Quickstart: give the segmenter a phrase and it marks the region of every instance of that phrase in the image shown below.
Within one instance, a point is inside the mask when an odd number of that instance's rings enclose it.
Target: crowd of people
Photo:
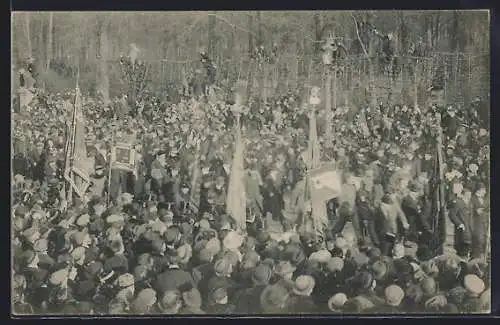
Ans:
[[[176,102],[151,97],[138,104],[134,115],[123,97],[109,104],[83,95],[82,104],[86,125],[87,152],[94,160],[91,185],[84,197],[75,197],[69,205],[64,192],[65,144],[74,92],[38,94],[29,106],[13,114],[13,128],[13,311],[17,314],[302,314],[378,313],[483,313],[491,309],[490,264],[487,245],[489,214],[489,128],[481,99],[468,106],[418,108],[402,105],[361,108],[338,108],[333,115],[317,113],[322,161],[333,161],[342,173],[344,195],[324,203],[330,221],[324,237],[299,231],[308,203],[297,199],[301,194],[296,185],[306,176],[302,154],[307,148],[309,106],[293,92],[265,103],[251,102],[243,109],[242,122],[245,145],[247,231],[241,232],[225,208],[234,139],[234,117],[225,98],[212,90],[202,97],[182,97]],[[436,151],[435,135],[430,127],[438,121],[443,130],[443,153],[445,161],[446,206],[455,229],[454,253],[434,254],[426,243],[434,234],[431,185]],[[138,156],[135,171],[109,170],[110,150],[115,142],[132,142]],[[332,139],[323,136],[329,122],[333,127]],[[273,222],[282,226],[278,234],[268,227]],[[355,231],[344,231],[349,221]]]

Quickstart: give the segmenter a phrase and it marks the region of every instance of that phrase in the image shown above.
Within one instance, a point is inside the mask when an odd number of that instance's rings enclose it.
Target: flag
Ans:
[[[308,173],[305,180],[304,201],[311,203],[311,214],[312,218],[307,218],[307,211],[304,211],[304,217],[302,221],[302,231],[309,232],[322,233],[323,225],[328,222],[326,211],[326,205],[321,196],[317,196],[316,190],[322,186],[319,179],[315,173],[311,174],[315,169],[320,167],[320,150],[317,132],[315,108],[313,104],[309,117],[309,129],[308,148],[305,157],[305,161]]]
[[[231,217],[235,220],[238,229],[242,230],[246,230],[246,193],[244,180],[243,157],[244,145],[241,133],[239,117],[238,115],[237,120],[236,128],[237,133],[236,138],[236,144],[231,169],[226,202],[227,211]]]
[[[441,149],[440,141],[438,138],[435,150],[434,165],[429,181],[430,183],[430,193],[432,194],[431,201],[431,225],[432,237],[430,241],[430,248],[434,255],[439,255],[443,253],[443,247],[445,243],[446,235],[446,202],[445,193],[444,172],[443,159]]]
[[[81,95],[77,84],[72,116],[72,122],[67,133],[65,173],[64,172],[65,179],[69,184],[67,200],[71,200],[71,195],[74,191],[80,198],[84,197],[86,191],[90,184],[90,180],[89,176],[91,171],[91,164],[90,160],[87,156],[87,150],[85,142],[85,124],[81,106]]]
[[[339,196],[341,193],[341,186],[342,182],[340,173],[338,172],[333,164],[329,164],[315,169],[310,172],[309,176],[311,187],[311,196],[316,198],[322,201],[326,201]]]

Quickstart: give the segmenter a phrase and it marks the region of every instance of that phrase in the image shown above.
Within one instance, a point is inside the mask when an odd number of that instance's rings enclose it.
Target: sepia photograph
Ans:
[[[490,10],[280,11],[87,11],[12,11],[11,25],[11,316],[121,316],[202,315],[225,316],[490,314],[491,310],[490,153]]]

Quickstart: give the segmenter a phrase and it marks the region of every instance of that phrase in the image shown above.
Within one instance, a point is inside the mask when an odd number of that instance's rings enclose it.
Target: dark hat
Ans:
[[[262,308],[271,310],[274,308],[279,306],[285,302],[289,296],[288,291],[284,287],[277,285],[272,285],[266,287],[262,292],[260,297],[260,301]]]
[[[165,233],[165,239],[167,244],[171,244],[175,242],[180,234],[180,231],[178,227],[176,226],[170,226]]]
[[[420,286],[424,295],[427,296],[431,296],[437,293],[437,284],[433,277],[426,277],[420,282]]]
[[[420,245],[417,250],[417,254],[416,252],[417,258],[421,261],[427,261],[433,258],[434,257],[430,248],[426,245]]]
[[[367,289],[371,287],[374,279],[370,272],[362,271],[352,280],[354,280],[354,284],[358,286],[359,289]]]
[[[84,272],[85,277],[90,280],[90,279],[94,279],[100,272],[103,267],[102,263],[95,261],[85,267]]]
[[[228,294],[226,288],[222,287],[219,287],[211,291],[211,298],[215,301],[219,301],[227,297]]]
[[[183,293],[182,294],[183,299],[185,304],[190,307],[198,308],[201,307],[202,302],[202,298],[200,293],[197,288],[192,288],[192,289]]]
[[[256,238],[259,243],[264,243],[268,241],[271,238],[269,233],[265,231],[262,231],[258,233],[257,238]]]
[[[30,264],[35,258],[36,257],[36,253],[34,251],[30,250],[27,250],[23,252],[21,256],[21,261],[26,265]]]
[[[383,279],[386,275],[388,271],[388,268],[385,262],[384,262],[380,260],[379,261],[375,261],[371,267],[371,270],[375,279],[375,280],[379,280]]]
[[[385,194],[382,199],[382,202],[386,204],[393,204],[393,201],[390,195],[389,194]]]
[[[273,272],[272,273],[272,269],[269,266],[264,264],[260,264],[259,266],[255,268],[252,274],[252,280],[255,286],[256,285],[263,285],[268,284]]]
[[[410,182],[409,180],[408,186],[408,190],[412,192],[419,192],[418,184],[415,181],[411,180]]]

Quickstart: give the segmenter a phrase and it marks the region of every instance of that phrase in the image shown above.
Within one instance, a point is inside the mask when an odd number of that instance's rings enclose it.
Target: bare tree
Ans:
[[[108,17],[104,14],[97,16],[98,22],[99,46],[100,68],[99,89],[102,95],[105,102],[109,102],[109,87],[108,64],[109,44],[108,40],[108,36],[109,22]]]
[[[49,15],[48,25],[47,34],[47,41],[46,58],[46,62],[45,67],[47,71],[50,69],[50,63],[52,59],[53,49],[53,12],[50,12]]]

